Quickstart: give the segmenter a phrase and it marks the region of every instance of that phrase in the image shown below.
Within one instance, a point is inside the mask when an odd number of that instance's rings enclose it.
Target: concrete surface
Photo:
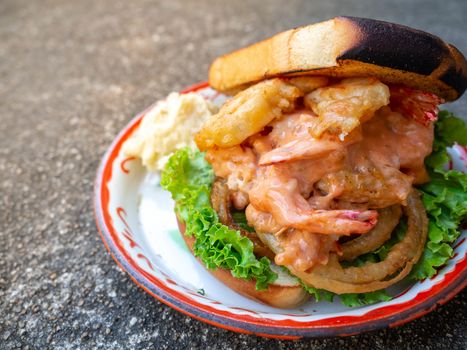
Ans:
[[[467,54],[467,1],[462,1],[297,1],[135,1],[115,0],[48,1],[4,0],[0,2],[0,349],[88,348],[115,349],[177,348],[224,349],[244,348],[251,349],[338,349],[366,348],[381,349],[465,349],[467,345],[467,295],[465,291],[437,310],[404,326],[341,339],[315,339],[292,342],[269,340],[218,329],[187,317],[159,303],[136,286],[117,266],[106,252],[95,227],[92,211],[93,180],[99,160],[114,137],[132,116],[169,92],[205,79],[209,63],[216,56],[285,29],[343,14],[380,18],[409,25],[438,34]],[[466,97],[451,106],[452,110],[467,116],[467,101]]]

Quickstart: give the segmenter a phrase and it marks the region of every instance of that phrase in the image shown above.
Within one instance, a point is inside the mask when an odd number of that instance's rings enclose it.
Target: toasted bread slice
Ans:
[[[248,281],[234,277],[229,270],[223,269],[217,269],[213,270],[207,269],[211,274],[227,286],[238,293],[250,299],[261,302],[268,305],[279,308],[294,308],[300,305],[309,299],[309,295],[297,282],[290,283],[290,279],[282,282],[280,277],[274,284],[270,284],[266,290],[256,290],[256,284],[254,280]],[[193,246],[195,241],[194,237],[189,237],[184,234],[185,226],[179,220],[179,228],[186,243],[192,253],[193,253]]]
[[[431,34],[404,26],[376,20],[351,17],[337,17],[327,21],[290,30],[276,35],[268,39],[218,58],[211,65],[209,73],[209,83],[216,90],[229,93],[261,80],[278,76],[319,75],[341,77],[374,76],[386,83],[399,84],[434,93],[448,101],[454,100],[461,96],[467,86],[467,63],[465,57],[453,46]]]

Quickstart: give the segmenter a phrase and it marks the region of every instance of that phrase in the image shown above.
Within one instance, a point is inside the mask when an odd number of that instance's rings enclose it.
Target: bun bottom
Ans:
[[[250,299],[274,307],[288,309],[294,308],[300,305],[309,299],[309,294],[299,285],[293,286],[289,286],[274,284],[270,284],[266,290],[256,290],[256,282],[253,280],[250,281],[237,278],[233,276],[229,270],[219,268],[214,270],[206,269],[210,273],[229,288]],[[185,235],[185,225],[177,218],[179,228],[183,238],[191,252],[193,253],[193,248],[195,241],[195,237],[189,237]],[[204,266],[204,265],[200,260],[200,263]]]

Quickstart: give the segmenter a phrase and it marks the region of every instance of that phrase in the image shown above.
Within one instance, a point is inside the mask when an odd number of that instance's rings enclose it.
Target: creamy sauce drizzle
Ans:
[[[280,265],[291,265],[298,270],[307,270],[317,263],[326,264],[330,251],[338,251],[337,240],[339,236],[370,231],[376,221],[376,209],[399,203],[404,204],[413,184],[427,181],[427,176],[424,166],[424,158],[432,151],[433,135],[433,124],[426,126],[391,110],[388,106],[376,110],[374,115],[355,128],[342,140],[330,133],[324,133],[319,139],[311,136],[309,129],[315,129],[319,119],[310,109],[301,109],[269,124],[264,131],[250,137],[241,144],[228,148],[212,148],[208,150],[206,158],[212,165],[216,175],[226,179],[234,206],[238,209],[246,209],[248,221],[257,231],[275,233],[284,251],[276,256],[276,263]]]

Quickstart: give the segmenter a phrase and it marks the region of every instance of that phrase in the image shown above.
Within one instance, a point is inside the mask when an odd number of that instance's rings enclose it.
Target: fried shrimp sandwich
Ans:
[[[162,185],[171,192],[176,204],[176,212],[184,238],[193,252],[217,278],[239,293],[275,307],[292,308],[307,300],[312,293],[317,299],[336,294],[344,299],[356,298],[363,303],[371,296],[373,302],[390,298],[384,290],[407,276],[417,280],[433,275],[440,264],[431,260],[429,230],[449,230],[437,221],[434,206],[445,204],[429,198],[440,195],[441,189],[450,186],[459,190],[458,202],[466,199],[465,174],[457,173],[446,176],[438,155],[455,141],[462,142],[439,132],[443,123],[465,128],[463,122],[444,112],[438,114],[438,104],[459,99],[467,86],[467,64],[463,55],[453,46],[430,34],[395,24],[362,18],[340,17],[323,22],[287,31],[266,40],[216,59],[210,67],[209,82],[213,89],[232,95],[218,112],[211,116],[194,138],[199,151],[181,150],[172,155],[162,175]],[[462,210],[447,212],[454,232],[467,213],[464,202]],[[456,238],[454,233],[432,244],[446,244]]]

